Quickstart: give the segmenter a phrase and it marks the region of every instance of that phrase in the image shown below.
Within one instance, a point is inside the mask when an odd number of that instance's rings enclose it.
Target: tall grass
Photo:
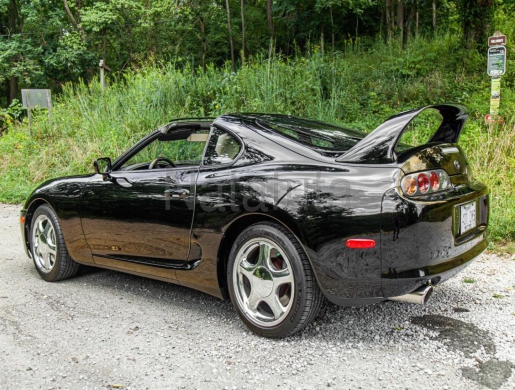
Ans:
[[[25,198],[37,184],[51,177],[92,171],[92,161],[99,156],[115,157],[149,131],[173,118],[188,116],[216,116],[228,112],[268,112],[287,113],[343,124],[370,131],[394,113],[419,106],[450,101],[465,103],[471,108],[471,115],[462,142],[468,153],[477,177],[487,183],[492,190],[492,233],[496,240],[515,240],[514,160],[511,153],[515,145],[515,90],[509,82],[502,93],[504,115],[508,123],[498,128],[486,128],[483,115],[488,111],[489,93],[489,80],[484,71],[484,58],[475,52],[455,51],[460,44],[455,36],[445,36],[433,39],[418,39],[402,49],[395,44],[376,43],[366,48],[351,43],[344,53],[326,56],[314,50],[309,56],[292,58],[250,58],[239,71],[233,72],[228,64],[220,69],[209,65],[205,71],[187,66],[178,67],[173,64],[152,64],[143,69],[125,73],[110,80],[110,84],[103,95],[97,81],[67,85],[54,104],[54,126],[49,129],[46,112],[36,113],[33,126],[34,137],[29,136],[26,122],[12,125],[0,139],[0,201],[18,202]]]

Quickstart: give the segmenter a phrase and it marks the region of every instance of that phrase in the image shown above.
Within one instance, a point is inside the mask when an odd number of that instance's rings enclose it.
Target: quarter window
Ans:
[[[207,145],[205,156],[203,160],[203,165],[224,164],[228,164],[235,160],[239,153],[242,147],[239,141],[232,135],[227,132],[213,126],[212,132]]]

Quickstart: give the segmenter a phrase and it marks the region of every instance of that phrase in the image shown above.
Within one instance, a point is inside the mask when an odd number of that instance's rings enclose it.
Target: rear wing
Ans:
[[[428,142],[454,143],[458,142],[461,131],[468,117],[468,111],[465,106],[457,104],[442,104],[423,107],[398,114],[389,118],[357,144],[335,160],[341,162],[371,164],[391,163],[396,161],[397,157],[395,153],[395,148],[404,131],[412,120],[423,111],[429,108],[438,110],[443,119],[441,124],[435,133]]]

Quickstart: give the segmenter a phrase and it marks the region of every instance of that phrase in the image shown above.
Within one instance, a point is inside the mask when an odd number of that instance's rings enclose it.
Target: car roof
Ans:
[[[302,118],[290,115],[278,114],[250,113],[245,113],[241,114],[230,114],[222,116],[218,119],[232,121],[236,120],[240,121],[249,127],[262,132],[280,136],[279,139],[284,138],[325,155],[339,155],[353,147],[367,135],[365,132],[312,119]]]

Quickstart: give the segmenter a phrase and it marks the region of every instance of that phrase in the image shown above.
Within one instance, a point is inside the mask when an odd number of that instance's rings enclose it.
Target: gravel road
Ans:
[[[88,389],[111,388],[140,389],[319,389],[324,388],[347,389],[515,389],[515,257],[484,256],[452,280],[436,288],[432,298],[426,306],[389,302],[362,308],[343,308],[329,306],[325,315],[303,332],[283,341],[267,340],[251,334],[237,317],[229,303],[183,287],[105,270],[87,270],[74,279],[58,283],[49,283],[42,281],[22,250],[18,219],[18,206],[0,204],[0,389]]]

